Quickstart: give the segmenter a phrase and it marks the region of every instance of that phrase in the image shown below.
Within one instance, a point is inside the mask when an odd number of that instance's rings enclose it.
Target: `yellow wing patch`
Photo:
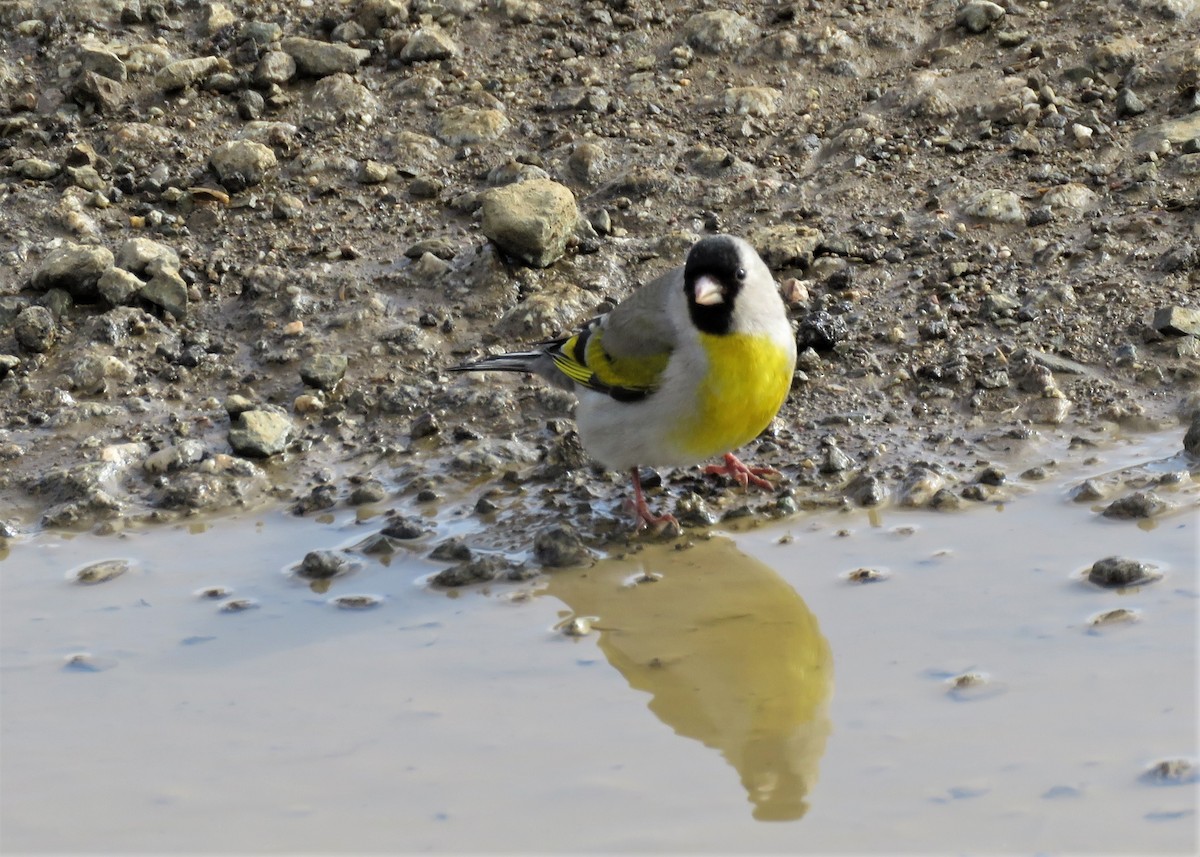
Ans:
[[[561,344],[555,351],[551,352],[556,368],[573,381],[586,386],[592,374],[585,362],[577,357],[577,346],[582,333],[571,337]]]
[[[670,352],[666,351],[657,354],[625,358],[614,358],[603,349],[601,333],[597,331],[586,344],[586,364],[592,368],[597,380],[608,387],[617,386],[626,388],[651,390],[657,387],[658,382],[669,360]]]
[[[610,395],[619,400],[628,401],[643,398],[655,390],[670,357],[670,351],[634,357],[615,358],[602,347],[602,330],[593,325],[564,341],[552,354],[556,368],[577,384]]]

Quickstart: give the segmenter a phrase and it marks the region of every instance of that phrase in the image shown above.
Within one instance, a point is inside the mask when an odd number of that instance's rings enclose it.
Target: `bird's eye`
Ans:
[[[738,268],[735,273],[735,278],[739,281],[745,280],[747,273],[744,268]]]

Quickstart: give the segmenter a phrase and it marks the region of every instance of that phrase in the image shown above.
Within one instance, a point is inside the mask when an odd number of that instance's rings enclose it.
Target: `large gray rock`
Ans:
[[[236,140],[222,144],[210,155],[210,163],[224,187],[233,192],[241,191],[247,187],[259,184],[277,163],[276,157],[272,149],[262,144],[246,140]]]
[[[151,276],[158,271],[163,269],[178,270],[180,266],[180,260],[176,251],[166,245],[148,238],[139,236],[127,240],[118,248],[115,258],[116,266],[134,274]]]
[[[371,125],[382,108],[377,98],[364,86],[347,73],[336,73],[328,76],[316,83],[309,94],[307,101],[310,119],[331,124],[342,124],[350,122],[362,125]]]
[[[163,269],[154,274],[150,280],[142,287],[139,293],[140,297],[148,302],[158,306],[180,320],[186,317],[188,308],[188,292],[187,285],[177,272],[171,269]]]
[[[292,435],[293,428],[289,417],[274,411],[253,409],[241,412],[232,422],[228,437],[229,443],[238,455],[253,457],[267,457],[283,451]]]
[[[494,140],[507,130],[509,123],[504,113],[499,110],[490,108],[477,108],[461,105],[445,110],[440,116],[437,135],[442,142],[452,145],[471,145]]]
[[[204,459],[208,454],[208,450],[203,442],[195,439],[185,438],[163,448],[147,456],[143,461],[142,466],[146,472],[153,474],[185,470]]]
[[[80,46],[79,55],[82,70],[93,72],[116,81],[124,82],[127,78],[127,70],[124,62],[113,52],[101,45],[91,43]]]
[[[956,15],[956,24],[972,33],[982,33],[989,29],[1005,16],[1005,8],[987,0],[972,0],[960,8]]]
[[[120,383],[128,383],[134,376],[134,371],[125,363],[114,356],[92,352],[85,354],[73,365],[68,374],[74,390],[85,395],[96,395],[106,391],[110,380]]]
[[[1183,441],[1184,450],[1193,456],[1200,457],[1200,408],[1192,414],[1190,426],[1186,432]]]
[[[101,113],[112,113],[119,109],[126,99],[127,95],[125,85],[119,81],[92,71],[83,71],[68,89],[71,99],[82,106],[91,106]]]
[[[714,54],[726,52],[744,45],[758,30],[751,21],[733,11],[724,9],[699,13],[686,20],[683,28],[683,40],[700,52]]]
[[[547,267],[563,255],[567,241],[575,229],[579,216],[574,196],[567,187],[550,180],[532,180],[489,190],[483,195],[483,233],[506,252],[536,267]]]
[[[322,390],[330,390],[341,380],[345,373],[348,365],[348,360],[343,354],[317,353],[308,359],[300,366],[299,373],[303,382],[307,385]]]
[[[253,79],[256,85],[264,87],[274,84],[283,84],[291,80],[297,74],[297,63],[291,55],[283,51],[267,51],[261,57],[253,73]]]
[[[1181,335],[1200,336],[1200,309],[1177,306],[1169,306],[1158,309],[1155,313],[1152,324],[1155,329],[1160,332]]]
[[[598,144],[591,142],[585,142],[576,146],[567,160],[567,167],[572,178],[586,185],[594,186],[600,182],[607,162],[607,157],[603,148]]]
[[[797,267],[806,268],[812,263],[814,252],[824,240],[824,234],[816,228],[800,225],[781,224],[780,225],[760,227],[748,233],[747,238],[770,268],[774,270]]]
[[[11,170],[13,174],[23,178],[39,181],[48,181],[58,175],[62,169],[61,165],[55,162],[39,158],[20,158],[12,162]]]
[[[98,297],[97,283],[102,275],[113,266],[114,258],[112,252],[101,246],[67,243],[49,253],[32,278],[34,287],[43,290],[58,288],[64,289],[75,297],[84,300],[93,300]]]
[[[1099,198],[1096,193],[1086,186],[1076,182],[1070,182],[1050,188],[1042,197],[1041,203],[1051,208],[1054,213],[1077,217],[1096,207],[1099,203]]]
[[[213,36],[226,27],[232,27],[238,20],[234,12],[223,3],[213,2],[204,5],[204,31],[206,35]]]
[[[1001,189],[988,189],[978,194],[967,202],[963,209],[966,214],[976,219],[1000,223],[1021,224],[1025,223],[1025,215],[1021,205],[1020,197],[1014,192]]]
[[[355,19],[366,31],[368,35],[375,36],[381,28],[395,29],[400,25],[406,23],[409,18],[409,5],[407,0],[364,0],[358,6]]]
[[[538,563],[544,567],[559,568],[582,565],[592,560],[592,554],[583,542],[578,532],[569,524],[559,522],[549,525],[538,532],[534,540],[534,556]]]
[[[29,306],[22,310],[16,317],[13,330],[18,343],[27,350],[40,353],[48,350],[53,343],[56,333],[53,316],[47,308],[40,306]]]
[[[199,83],[208,78],[211,74],[220,69],[222,64],[220,58],[213,56],[180,60],[171,63],[159,70],[154,79],[155,85],[164,91],[169,92],[185,88],[190,85]]]
[[[755,86],[728,88],[724,94],[724,107],[727,113],[763,118],[770,117],[778,111],[782,98],[782,91],[771,87]]]
[[[427,26],[419,29],[412,34],[400,53],[401,62],[408,63],[449,59],[459,53],[458,47],[445,31],[436,26]]]
[[[338,43],[329,43],[301,37],[291,37],[283,40],[281,44],[282,49],[294,59],[299,73],[313,77],[325,77],[339,72],[353,74],[361,64],[369,58],[370,51]]]

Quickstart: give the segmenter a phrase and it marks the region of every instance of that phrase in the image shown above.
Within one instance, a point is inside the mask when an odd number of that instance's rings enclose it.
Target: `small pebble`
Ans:
[[[1102,485],[1095,480],[1089,479],[1079,484],[1074,490],[1072,494],[1072,499],[1077,502],[1094,502],[1105,498],[1108,493]]]
[[[382,599],[378,596],[361,594],[363,595],[343,595],[332,598],[328,603],[340,609],[351,610],[363,610],[373,608],[378,606],[382,603]]]
[[[588,617],[574,617],[560,626],[561,631],[565,636],[582,637],[591,633],[593,629],[593,620]]]
[[[1138,611],[1126,608],[1116,608],[1093,615],[1087,622],[1093,628],[1113,625],[1134,623],[1140,619],[1140,615]]]
[[[1159,761],[1151,765],[1142,775],[1143,780],[1150,783],[1162,785],[1174,785],[1191,784],[1200,781],[1200,768],[1193,760],[1185,758],[1174,758]]]
[[[200,589],[195,593],[197,597],[205,599],[217,599],[226,598],[232,595],[232,590],[222,586],[213,586]]]
[[[111,658],[98,657],[88,652],[79,652],[68,655],[64,660],[63,669],[68,671],[89,673],[100,672],[115,666],[117,662]]]
[[[987,683],[988,679],[983,673],[975,672],[971,672],[958,675],[946,680],[951,691],[960,691],[980,686]]]
[[[69,573],[69,579],[75,582],[89,585],[107,582],[127,572],[131,567],[131,561],[119,559],[111,559],[91,563]]]
[[[888,577],[887,573],[878,569],[863,567],[849,572],[846,576],[847,580],[853,583],[870,583],[883,581]]]

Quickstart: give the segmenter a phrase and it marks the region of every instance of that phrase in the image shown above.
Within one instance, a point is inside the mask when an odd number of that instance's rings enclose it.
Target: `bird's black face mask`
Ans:
[[[684,287],[691,319],[698,329],[705,333],[716,334],[728,333],[731,327],[733,310],[739,292],[748,274],[744,267],[736,243],[730,239],[722,236],[704,239],[693,246],[687,258],[684,273]]]

